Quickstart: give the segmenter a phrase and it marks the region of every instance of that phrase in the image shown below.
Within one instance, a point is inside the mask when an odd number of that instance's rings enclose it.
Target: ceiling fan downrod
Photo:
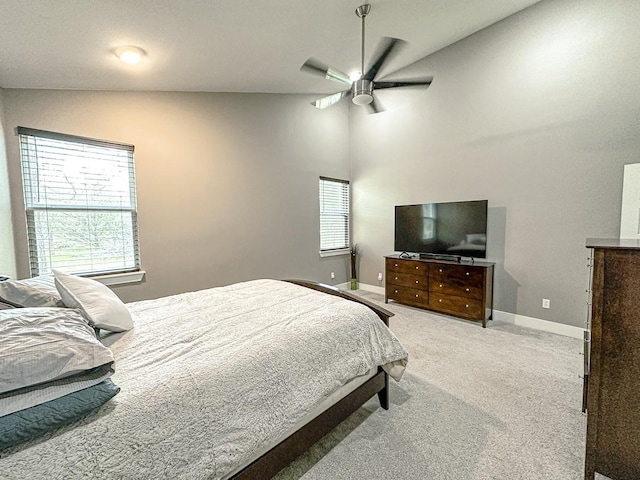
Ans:
[[[365,18],[369,13],[371,9],[371,4],[363,4],[355,10],[356,15],[362,20],[361,37],[361,78],[353,83],[353,90],[352,103],[359,105],[365,105],[370,104],[373,100],[373,82],[365,79],[364,78],[365,73],[364,68],[365,44]]]

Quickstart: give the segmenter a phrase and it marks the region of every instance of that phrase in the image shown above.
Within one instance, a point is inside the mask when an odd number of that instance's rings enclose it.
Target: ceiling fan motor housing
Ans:
[[[373,100],[373,82],[365,79],[361,79],[353,82],[353,93],[352,102],[357,105],[365,105],[370,104]]]

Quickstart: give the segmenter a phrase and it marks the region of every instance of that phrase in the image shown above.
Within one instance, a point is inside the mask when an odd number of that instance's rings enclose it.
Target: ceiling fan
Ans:
[[[417,87],[426,88],[431,84],[433,77],[428,77],[408,80],[390,81],[377,81],[376,76],[386,61],[399,52],[406,42],[397,38],[383,37],[379,43],[377,49],[366,73],[364,67],[365,45],[365,19],[371,9],[371,4],[363,4],[356,9],[355,13],[362,21],[361,75],[355,81],[346,74],[323,63],[313,58],[308,59],[299,70],[332,80],[350,86],[346,90],[320,98],[311,104],[321,109],[332,106],[351,94],[353,104],[366,106],[370,113],[377,113],[384,110],[374,97],[374,90],[390,88],[409,87]]]

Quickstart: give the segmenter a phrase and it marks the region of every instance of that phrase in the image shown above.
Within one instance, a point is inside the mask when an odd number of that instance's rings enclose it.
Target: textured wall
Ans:
[[[489,259],[497,263],[495,282],[495,309],[582,327],[586,316],[586,288],[588,284],[585,238],[618,236],[623,169],[624,164],[638,162],[640,118],[640,44],[636,30],[640,20],[640,1],[559,0],[542,2],[430,56],[401,72],[403,76],[433,74],[435,79],[429,90],[416,92],[380,92],[379,99],[388,109],[385,113],[368,116],[354,110],[351,122],[351,145],[355,241],[362,245],[361,281],[378,286],[377,273],[383,271],[383,255],[393,252],[394,205],[478,199],[489,199]],[[541,298],[551,299],[551,310],[541,309]]]
[[[318,176],[348,178],[348,105],[321,112],[311,107],[306,96],[284,95],[16,90],[6,89],[4,93],[6,132],[12,132],[17,125],[134,144],[135,152],[142,268],[147,271],[146,282],[137,286],[117,287],[118,295],[127,300],[149,298],[255,278],[302,278],[330,282],[330,271],[336,271],[335,284],[348,279],[348,257],[319,258]],[[6,133],[15,217],[15,233],[19,277],[29,276],[28,268],[17,136]]]

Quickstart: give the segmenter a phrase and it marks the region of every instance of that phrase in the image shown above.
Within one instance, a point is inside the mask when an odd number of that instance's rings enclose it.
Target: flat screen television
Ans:
[[[395,206],[395,251],[420,254],[424,256],[444,256],[486,258],[487,222],[487,200],[468,201]]]

